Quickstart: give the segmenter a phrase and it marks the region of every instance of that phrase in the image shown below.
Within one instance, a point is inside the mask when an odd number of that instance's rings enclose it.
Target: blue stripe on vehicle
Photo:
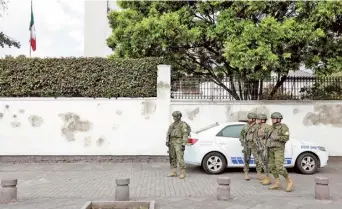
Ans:
[[[291,164],[292,160],[291,158],[285,158],[284,160],[284,164]]]
[[[242,157],[231,157],[232,164],[237,165],[245,164],[244,163],[244,158]],[[285,158],[284,160],[284,164],[291,164],[292,160],[292,158]],[[252,159],[251,157],[249,165],[250,164],[255,164],[255,161],[253,157]]]
[[[233,164],[239,164],[238,159],[237,161],[236,157],[231,157],[231,160]]]

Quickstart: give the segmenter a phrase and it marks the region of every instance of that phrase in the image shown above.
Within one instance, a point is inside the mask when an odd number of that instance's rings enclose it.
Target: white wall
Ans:
[[[165,136],[168,126],[171,121],[171,112],[179,109],[183,114],[183,120],[187,121],[195,130],[216,122],[235,121],[246,117],[248,110],[269,115],[276,110],[284,115],[284,122],[289,126],[291,137],[320,144],[326,147],[331,156],[342,156],[342,101],[212,101],[190,100],[170,100],[170,66],[162,65],[158,67],[157,92],[157,98],[109,99],[93,99],[83,98],[73,99],[61,98],[57,99],[49,98],[0,98],[0,155],[166,155]]]
[[[0,155],[166,155],[165,136],[169,124],[170,82],[170,66],[164,65],[158,66],[158,85],[157,98],[111,99],[91,99],[85,98],[75,99],[59,98],[61,99],[45,98],[4,98],[0,99]]]
[[[183,114],[183,120],[189,123],[193,130],[199,129],[216,122],[223,122],[245,120],[248,112],[253,111],[266,114],[269,118],[272,112],[281,112],[284,118],[283,122],[289,126],[290,130],[290,137],[301,140],[320,144],[325,146],[331,156],[342,156],[342,142],[341,138],[342,134],[342,101],[239,101],[223,101],[219,102],[194,100],[190,101],[183,100],[172,100],[171,111],[180,110]],[[270,119],[267,123],[271,124]]]

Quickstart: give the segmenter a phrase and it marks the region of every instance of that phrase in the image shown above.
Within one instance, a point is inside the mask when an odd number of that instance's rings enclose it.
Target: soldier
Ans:
[[[270,183],[269,169],[268,162],[264,162],[261,160],[264,159],[267,161],[269,160],[264,158],[267,157],[268,159],[268,149],[266,149],[266,138],[271,128],[271,126],[267,124],[266,125],[267,117],[265,114],[259,114],[257,117],[258,129],[257,133],[258,137],[260,140],[262,148],[262,152],[260,153],[259,154],[260,159],[263,163],[264,169],[264,170],[266,177],[265,179],[260,182],[265,185],[271,184]]]
[[[278,112],[271,113],[272,123],[272,127],[270,131],[270,137],[266,145],[269,149],[269,160],[270,170],[274,177],[274,183],[268,188],[271,190],[280,189],[280,182],[279,175],[282,175],[286,180],[286,191],[289,192],[291,191],[293,186],[293,182],[290,177],[286,169],[283,165],[284,163],[284,157],[285,145],[289,138],[289,130],[288,126],[280,122],[283,118],[282,114]],[[267,181],[271,181],[268,178]]]
[[[249,169],[249,162],[251,154],[253,154],[255,160],[256,168],[259,180],[263,180],[264,178],[262,174],[261,174],[263,166],[259,160],[256,141],[256,133],[257,129],[256,120],[257,115],[254,113],[249,113],[247,116],[248,120],[248,124],[245,125],[241,131],[240,136],[240,142],[241,144],[244,148],[243,152],[244,154],[244,179],[248,181],[249,179],[248,175]]]
[[[172,114],[174,121],[169,127],[167,134],[167,139],[166,144],[169,148],[170,155],[171,161],[172,173],[167,176],[172,177],[176,177],[177,175],[177,164],[179,164],[181,176],[178,178],[183,179],[185,178],[185,168],[184,157],[185,145],[187,144],[189,132],[190,132],[188,124],[181,120],[182,115],[180,111],[174,111]]]

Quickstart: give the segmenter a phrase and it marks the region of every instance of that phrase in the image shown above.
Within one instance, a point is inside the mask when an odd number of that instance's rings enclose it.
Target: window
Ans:
[[[240,133],[244,125],[231,125],[227,126],[218,133],[217,136],[226,137],[234,138],[238,138],[240,137]]]

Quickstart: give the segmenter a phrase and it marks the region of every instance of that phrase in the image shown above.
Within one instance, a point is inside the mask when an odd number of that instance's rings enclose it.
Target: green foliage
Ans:
[[[19,48],[21,47],[20,43],[16,41],[10,37],[9,37],[2,32],[0,30],[0,45],[3,49],[6,46],[10,47],[15,46],[13,47]],[[7,9],[7,5],[8,1],[2,0],[0,0],[0,19],[3,15],[2,12],[3,12]]]
[[[312,87],[306,87],[301,89],[301,92],[303,95],[301,99],[306,100],[306,99],[321,100],[342,100],[342,77],[324,77],[320,78],[316,78],[316,81]]]
[[[281,88],[277,88],[277,90],[272,99],[277,100],[295,100],[298,98],[294,97],[297,95],[292,95],[284,90],[283,92]],[[261,100],[267,100],[269,95],[272,91],[274,89],[274,85],[271,84],[271,85],[264,87],[261,96],[262,97]]]
[[[103,97],[107,98],[116,97],[156,97],[157,75],[157,65],[161,64],[165,64],[161,58],[123,59],[87,58],[48,58],[44,59],[34,58],[34,59],[22,57],[15,58],[0,59],[0,96],[5,97]]]
[[[269,98],[273,97],[286,79],[289,71],[299,69],[300,63],[312,68],[318,73],[329,73],[337,69],[341,69],[342,31],[342,1],[336,1],[236,1],[198,1],[194,2],[184,1],[118,1],[122,11],[111,11],[108,17],[112,30],[112,34],[107,40],[108,46],[114,50],[113,57],[137,58],[153,56],[162,56],[171,62],[176,71],[180,70],[192,75],[209,75],[211,80],[226,90],[237,100],[247,98],[257,98],[262,95],[254,95],[255,92],[259,92],[257,83],[270,76],[272,71],[280,75],[277,83],[269,93]],[[241,83],[252,83],[254,87],[246,89],[242,86],[226,85],[222,82],[222,76],[227,77],[229,81],[239,79]],[[249,97],[242,96],[237,93],[238,89],[245,89],[243,95],[249,94]]]
[[[303,13],[307,15],[305,18],[308,22],[312,22],[315,23],[315,27],[325,31],[325,35],[322,37],[315,40],[311,43],[310,50],[306,51],[304,63],[309,67],[313,69],[317,75],[323,76],[327,76],[336,73],[341,72],[342,68],[342,1],[331,2],[321,1],[315,2],[316,7],[313,9],[309,7],[310,4],[306,4],[302,2],[298,3],[300,4],[299,10]]]

